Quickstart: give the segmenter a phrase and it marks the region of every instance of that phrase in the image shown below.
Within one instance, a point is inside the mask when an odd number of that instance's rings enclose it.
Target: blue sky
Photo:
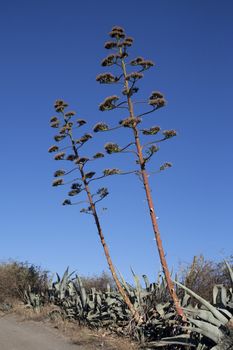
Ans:
[[[147,73],[141,85],[141,96],[148,96],[152,90],[162,90],[168,102],[167,107],[150,116],[146,125],[159,125],[164,129],[177,129],[179,136],[163,144],[158,155],[150,166],[151,171],[165,161],[172,161],[173,168],[159,175],[149,177],[169,266],[177,269],[180,263],[189,262],[193,256],[202,253],[208,258],[219,260],[232,254],[233,238],[232,231],[233,223],[232,206],[233,191],[232,138],[233,38],[233,2],[224,0],[220,3],[215,0],[195,1],[149,0],[145,2],[134,0],[111,2],[105,0],[97,1],[26,0],[0,2],[1,55],[0,60],[1,122],[1,219],[0,224],[1,236],[0,257],[2,261],[11,258],[38,264],[49,270],[62,272],[67,265],[83,274],[99,273],[107,267],[92,218],[87,215],[80,214],[77,207],[61,207],[61,202],[66,196],[66,189],[51,187],[54,172],[59,166],[46,151],[53,142],[53,131],[49,127],[49,119],[54,114],[53,103],[58,98],[64,98],[81,118],[86,118],[89,122],[83,133],[100,120],[114,125],[121,116],[115,112],[101,113],[97,106],[107,96],[119,93],[118,87],[99,86],[95,80],[96,75],[104,71],[99,62],[109,53],[102,47],[113,24],[123,26],[128,34],[134,37],[135,43],[131,51],[133,57],[141,55],[156,62],[156,67]],[[135,176],[113,178],[97,185],[109,187],[110,195],[103,204],[108,210],[101,214],[102,225],[116,266],[129,279],[131,265],[138,274],[146,273],[153,279],[160,267],[153,234],[142,187]],[[119,141],[122,145],[130,138],[130,132],[125,131],[97,136],[85,149],[86,153],[102,149],[105,141]],[[95,165],[97,172],[106,167],[119,167],[127,170],[133,163],[130,158],[115,155]]]

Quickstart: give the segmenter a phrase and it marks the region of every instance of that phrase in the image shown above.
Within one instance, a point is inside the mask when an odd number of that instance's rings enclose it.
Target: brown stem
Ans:
[[[145,162],[142,151],[142,147],[140,143],[139,134],[137,127],[136,119],[134,115],[133,104],[131,98],[128,93],[127,97],[128,105],[129,106],[130,118],[135,119],[135,122],[132,128],[133,130],[134,137],[137,150],[139,163],[144,187],[148,204],[151,220],[156,241],[159,254],[160,260],[164,273],[170,295],[174,303],[175,308],[178,315],[182,317],[185,321],[185,317],[175,290],[173,282],[172,282],[165,255],[162,242],[158,225],[152,197],[148,179],[148,175],[145,168]],[[128,82],[126,78],[127,74],[124,59],[121,59],[123,74],[124,74],[125,86],[126,90],[129,91],[129,87]]]
[[[92,213],[94,217],[95,223],[97,228],[101,243],[103,247],[106,258],[113,278],[115,282],[119,292],[121,295],[124,301],[128,307],[133,317],[133,318],[137,324],[141,322],[141,318],[138,312],[134,307],[129,298],[127,294],[123,288],[119,280],[117,275],[110,255],[108,246],[105,240],[99,219],[95,204],[92,197],[88,184],[87,179],[86,181],[84,170],[83,172],[83,168],[79,163],[79,169],[84,186],[88,199]],[[72,148],[74,153],[77,158],[79,157],[78,152],[71,134],[70,132],[69,134],[72,144]]]

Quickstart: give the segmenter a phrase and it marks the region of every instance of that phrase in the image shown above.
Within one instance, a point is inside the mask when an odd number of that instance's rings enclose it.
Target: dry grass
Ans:
[[[73,343],[80,346],[85,346],[85,349],[90,350],[95,350],[100,348],[104,348],[106,350],[134,350],[139,349],[137,345],[128,339],[123,338],[118,336],[114,336],[103,330],[97,332],[91,331],[86,328],[80,328],[78,329],[73,329],[71,337]]]
[[[60,311],[59,307],[57,307],[53,305],[48,305],[44,306],[38,310],[37,311],[32,308],[26,306],[22,304],[17,304],[15,305],[14,305],[11,312],[15,314],[20,317],[21,320],[29,321],[30,320],[37,322],[52,321],[62,317],[59,317]],[[54,316],[56,312],[57,317],[55,318]]]

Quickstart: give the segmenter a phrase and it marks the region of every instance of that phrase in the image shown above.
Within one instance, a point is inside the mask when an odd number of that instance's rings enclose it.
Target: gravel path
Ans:
[[[28,321],[19,322],[13,315],[8,315],[0,318],[0,350],[85,350],[84,346],[79,346],[71,344],[67,339],[57,333],[56,330],[51,329],[44,324]]]

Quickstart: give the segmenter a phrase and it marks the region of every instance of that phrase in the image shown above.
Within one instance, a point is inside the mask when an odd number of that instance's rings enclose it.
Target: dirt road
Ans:
[[[3,350],[86,350],[83,346],[72,345],[69,341],[60,335],[58,335],[56,331],[51,328],[51,329],[45,325],[38,323],[28,321],[19,322],[14,316],[8,315],[0,318],[0,349]]]

